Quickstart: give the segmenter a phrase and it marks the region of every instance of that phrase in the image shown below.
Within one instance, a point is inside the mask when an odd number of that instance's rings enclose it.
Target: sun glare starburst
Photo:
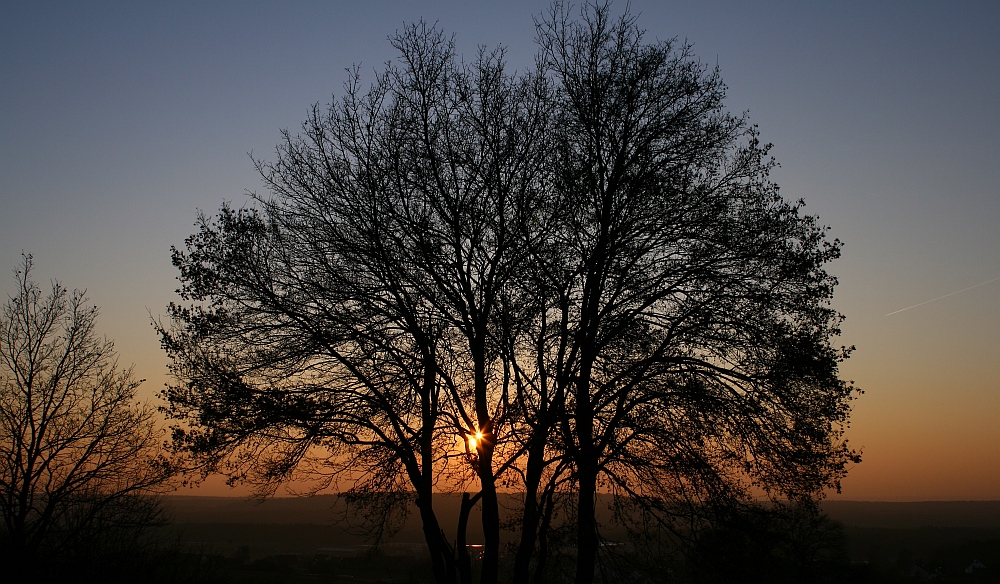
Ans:
[[[470,451],[476,451],[478,443],[483,439],[483,435],[481,431],[477,431],[473,434],[468,434],[468,446]]]

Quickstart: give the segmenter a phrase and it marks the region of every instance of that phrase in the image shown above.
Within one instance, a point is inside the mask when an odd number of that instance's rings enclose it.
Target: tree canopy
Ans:
[[[536,26],[539,49],[535,69],[510,73],[501,48],[461,61],[450,38],[427,24],[410,25],[391,39],[400,56],[365,87],[356,69],[329,108],[314,107],[300,134],[285,132],[274,162],[256,162],[268,191],[239,209],[225,204],[215,217],[199,216],[197,231],[172,256],[181,278],[180,302],[169,306],[170,323],[159,328],[178,382],[165,392],[178,446],[234,479],[255,482],[265,494],[292,476],[316,477],[315,490],[343,484],[381,526],[414,492],[438,582],[471,581],[462,529],[453,540],[440,529],[433,503],[436,490],[472,490],[462,513],[480,502],[485,536],[481,582],[497,582],[500,572],[498,488],[522,493],[512,580],[545,580],[550,536],[560,521],[572,521],[577,583],[591,582],[603,552],[595,505],[598,491],[611,492],[669,529],[683,504],[690,508],[764,495],[807,500],[838,484],[848,462],[859,459],[843,438],[855,389],[838,378],[838,364],[850,351],[832,345],[841,317],[830,305],[836,280],[824,268],[841,250],[816,220],[782,197],[768,175],[774,164],[754,125],[725,111],[722,78],[677,41],[647,42],[631,15],[614,18],[608,5],[586,6],[577,20],[558,2]]]

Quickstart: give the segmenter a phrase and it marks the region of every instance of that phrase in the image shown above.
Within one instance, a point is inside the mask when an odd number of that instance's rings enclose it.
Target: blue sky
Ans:
[[[729,88],[728,109],[748,112],[782,166],[774,175],[787,198],[802,198],[845,244],[844,257],[829,268],[841,279],[834,304],[847,315],[842,342],[858,348],[842,372],[868,392],[857,402],[850,441],[864,447],[865,459],[844,483],[844,499],[1000,499],[1000,281],[889,316],[884,315],[1000,276],[1000,107],[1000,4],[993,2],[683,2],[634,0],[630,6],[651,39],[687,38],[705,64],[718,65]],[[35,255],[37,280],[57,278],[70,287],[85,288],[102,311],[99,329],[117,342],[123,364],[134,363],[149,398],[164,384],[166,363],[148,320],[161,314],[176,285],[168,251],[191,233],[197,208],[212,212],[225,200],[240,204],[246,191],[261,188],[247,153],[268,159],[283,127],[296,130],[312,103],[325,103],[341,90],[346,68],[358,63],[367,74],[395,55],[385,38],[405,23],[424,18],[455,34],[460,51],[472,56],[478,44],[506,44],[512,68],[529,67],[534,53],[532,17],[541,14],[548,2],[435,2],[4,2],[0,23],[0,268],[16,268],[22,250]],[[0,279],[0,290],[11,290],[14,279]]]

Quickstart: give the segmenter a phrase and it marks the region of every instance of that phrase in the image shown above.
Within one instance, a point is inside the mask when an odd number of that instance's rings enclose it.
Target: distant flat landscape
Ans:
[[[895,502],[836,501],[825,501],[822,505],[823,510],[833,519],[847,526],[903,529],[926,527],[960,527],[1000,529],[1000,501],[951,501]]]
[[[237,497],[171,496],[166,498],[173,522],[185,524],[213,523],[262,524],[298,524],[333,525],[344,509],[336,495],[318,495],[311,497],[275,497],[263,501]],[[872,528],[911,529],[925,527],[959,527],[989,529],[1000,529],[1000,501],[943,501],[909,502],[825,501],[821,507],[830,518],[846,526]],[[446,523],[456,520],[460,494],[439,494],[438,502]]]
[[[262,501],[236,497],[171,496],[165,498],[172,523],[163,529],[168,538],[191,552],[229,557],[260,558],[275,556],[313,557],[326,554],[363,553],[369,542],[362,531],[344,512],[343,501],[333,494],[309,497],[279,497]],[[960,573],[973,560],[1000,567],[1000,501],[867,502],[863,501],[826,501],[822,509],[831,519],[842,526],[844,552],[852,563],[873,565],[886,572],[905,572],[910,565],[941,566]],[[382,549],[385,555],[417,557],[423,548],[423,536],[419,520],[411,503],[410,516]],[[452,537],[455,531],[460,500],[459,494],[438,494],[435,502],[443,530]],[[482,530],[477,508],[469,519],[468,543],[482,543]],[[613,541],[622,534],[612,524],[601,533]],[[514,534],[505,530],[504,539],[509,542]]]

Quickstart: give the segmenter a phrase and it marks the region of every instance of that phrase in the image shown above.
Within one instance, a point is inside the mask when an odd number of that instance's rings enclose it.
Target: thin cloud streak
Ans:
[[[944,295],[933,299],[900,309],[887,314],[884,316],[891,316],[898,313],[925,305],[951,296],[1000,280],[1000,276],[990,280],[953,292]]]

